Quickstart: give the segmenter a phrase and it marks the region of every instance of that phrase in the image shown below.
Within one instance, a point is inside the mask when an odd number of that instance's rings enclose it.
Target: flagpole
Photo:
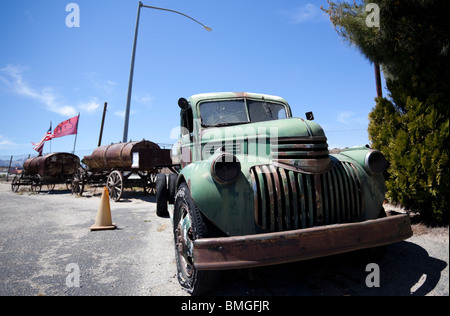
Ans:
[[[77,122],[77,128],[76,126],[77,133],[74,135],[76,135],[75,137],[73,150],[72,154],[75,154],[75,148],[77,139],[78,131],[78,126],[80,114],[79,112]]]
[[[51,144],[52,146],[52,138],[50,138],[50,153],[52,153]],[[52,130],[52,121],[50,121],[50,130]]]

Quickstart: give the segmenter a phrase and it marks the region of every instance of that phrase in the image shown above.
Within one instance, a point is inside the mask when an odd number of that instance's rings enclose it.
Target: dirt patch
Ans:
[[[413,224],[412,227],[413,232],[415,236],[419,236],[424,235],[426,234],[436,238],[449,239],[449,227],[431,227],[421,223],[417,223],[419,224]]]

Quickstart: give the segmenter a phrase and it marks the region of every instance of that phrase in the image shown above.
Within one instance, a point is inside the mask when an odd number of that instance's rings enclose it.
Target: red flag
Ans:
[[[54,129],[53,133],[52,138],[56,138],[69,135],[76,134],[77,134],[77,130],[79,115],[75,117],[74,117],[62,122]]]

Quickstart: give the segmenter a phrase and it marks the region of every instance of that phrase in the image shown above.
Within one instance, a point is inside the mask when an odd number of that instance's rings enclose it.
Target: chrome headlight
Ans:
[[[383,172],[387,167],[387,161],[385,157],[381,152],[376,150],[371,150],[365,157],[365,168],[373,174],[379,174]]]
[[[227,184],[232,182],[236,180],[241,170],[241,165],[239,160],[234,155],[229,153],[223,152],[216,157],[213,161],[211,167],[211,175],[215,181],[221,184]]]

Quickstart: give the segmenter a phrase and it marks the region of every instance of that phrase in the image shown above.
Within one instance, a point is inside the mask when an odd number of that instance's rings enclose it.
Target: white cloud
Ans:
[[[328,20],[324,12],[318,7],[308,2],[307,4],[300,8],[295,9],[291,12],[284,12],[284,13],[292,24],[298,24],[308,22],[319,22]]]
[[[149,108],[153,107],[152,106],[152,104],[155,98],[149,94],[147,93],[142,94],[138,93],[137,92],[134,96],[133,94],[133,100],[134,100],[140,103]]]
[[[337,120],[341,123],[345,124],[349,123],[349,119],[353,116],[356,115],[352,112],[342,112],[338,114],[338,116]]]
[[[117,86],[118,84],[116,82],[109,80],[106,82],[107,85],[112,86]]]
[[[115,111],[114,114],[115,115],[119,117],[124,118],[125,116],[125,111]]]
[[[77,114],[76,108],[62,103],[59,99],[58,95],[54,92],[52,87],[45,87],[41,89],[37,89],[31,86],[24,80],[23,75],[24,71],[22,67],[12,65],[8,65],[4,68],[0,69],[0,73],[6,74],[7,77],[0,76],[0,80],[13,92],[22,96],[33,99],[43,104],[47,110],[65,116],[72,116]]]
[[[358,117],[356,113],[348,111],[344,111],[339,113],[337,118],[338,122],[345,124],[367,124],[367,118],[365,117]]]
[[[125,118],[125,111],[115,111],[114,114],[115,115],[122,118]],[[130,111],[130,115],[134,114],[139,113],[139,111],[131,110]]]
[[[83,103],[79,104],[79,106],[78,106],[80,109],[89,113],[93,113],[96,110],[101,106],[99,102],[98,104],[98,99],[94,97],[90,101]]]
[[[118,83],[112,80],[107,80],[105,81],[99,78],[99,74],[95,72],[90,72],[85,74],[86,77],[92,84],[99,93],[109,95],[107,96],[112,95],[118,85]]]
[[[0,135],[0,149],[8,149],[12,147],[10,146],[16,146],[17,144],[11,141],[7,138],[2,135]]]
[[[86,112],[89,114],[94,112],[101,106],[96,97],[91,98],[89,101],[78,103],[77,107],[71,106],[66,104],[61,100],[62,98],[55,92],[53,87],[46,87],[39,89],[32,86],[24,79],[24,74],[25,70],[23,67],[12,65],[8,65],[4,68],[0,69],[0,83],[3,83],[10,91],[19,95],[25,97],[35,100],[43,104],[47,110],[61,115],[66,117],[71,116],[75,116],[80,111]],[[117,84],[109,80],[104,86],[114,87]]]

